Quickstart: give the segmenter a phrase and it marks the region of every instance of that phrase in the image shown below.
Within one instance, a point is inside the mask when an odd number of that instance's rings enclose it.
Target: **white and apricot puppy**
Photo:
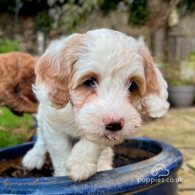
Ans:
[[[62,176],[66,175],[70,176],[73,180],[78,181],[86,179],[97,172],[97,170],[103,170],[111,168],[112,154],[110,147],[123,141],[124,138],[132,135],[133,131],[141,124],[141,115],[146,114],[152,117],[160,117],[164,115],[169,107],[167,100],[167,85],[161,74],[154,63],[150,54],[144,43],[117,31],[103,29],[89,31],[84,34],[74,34],[66,38],[58,40],[52,43],[36,64],[36,82],[34,88],[37,97],[40,102],[38,114],[38,139],[33,148],[26,155],[23,160],[23,164],[27,169],[41,168],[44,162],[47,150],[51,157],[55,172],[55,176]],[[72,149],[71,138],[79,137],[81,139]]]

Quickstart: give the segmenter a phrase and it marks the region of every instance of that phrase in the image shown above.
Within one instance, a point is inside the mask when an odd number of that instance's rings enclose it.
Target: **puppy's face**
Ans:
[[[94,47],[92,45],[84,55],[80,56],[74,68],[74,72],[70,89],[70,98],[74,107],[76,118],[75,120],[82,135],[93,141],[113,144],[113,143],[122,141],[123,138],[132,134],[135,128],[139,126],[141,122],[140,115],[136,107],[137,103],[144,92],[146,88],[144,70],[144,60],[140,55],[125,43],[117,43],[114,36],[113,38],[103,40],[97,40]],[[94,42],[92,37],[90,37],[85,41]]]
[[[155,115],[155,112],[161,115],[165,113],[168,108],[166,87],[166,83],[159,72],[154,66],[150,55],[145,47],[132,38],[118,32],[107,30],[94,30],[82,35],[77,35],[68,41],[72,41],[72,47],[64,48],[63,45],[67,45],[67,42],[62,45],[60,60],[55,68],[50,69],[50,74],[44,75],[46,71],[41,69],[39,64],[37,69],[37,73],[44,72],[40,78],[39,76],[37,82],[46,85],[45,79],[50,77],[50,83],[55,83],[53,90],[48,90],[48,93],[55,101],[53,105],[57,107],[62,107],[66,104],[67,100],[71,100],[75,114],[75,120],[81,135],[94,142],[101,144],[112,145],[121,142],[125,137],[130,136],[141,123],[141,114],[144,112],[149,114],[152,109],[151,115]],[[153,104],[151,98],[159,104],[160,109],[152,108]],[[50,75],[53,69],[60,69],[52,76]],[[49,69],[48,63],[42,62],[41,64],[47,64],[44,68]],[[70,62],[65,69],[63,63]],[[63,75],[59,79],[60,71]],[[56,90],[56,94],[53,94],[54,90]],[[59,100],[56,101],[61,93]],[[46,52],[49,53],[49,48]]]

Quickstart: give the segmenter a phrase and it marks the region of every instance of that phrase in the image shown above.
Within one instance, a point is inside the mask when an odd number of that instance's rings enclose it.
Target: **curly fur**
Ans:
[[[141,115],[145,114],[152,117],[161,117],[165,114],[169,107],[167,100],[167,85],[162,75],[156,66],[146,46],[133,38],[122,33],[106,29],[101,29],[97,30],[93,30],[83,34],[74,34],[66,38],[58,40],[52,43],[36,64],[36,82],[34,88],[35,92],[40,103],[38,114],[38,139],[33,149],[28,152],[23,159],[23,165],[29,169],[42,168],[47,150],[51,157],[55,172],[55,176],[69,175],[73,180],[77,181],[84,180],[96,173],[97,170],[103,170],[111,168],[112,160],[112,153],[109,147],[122,142],[124,138],[133,134],[135,129],[141,124]],[[120,123],[120,129],[114,130],[110,130],[107,125],[114,122]],[[79,137],[80,140],[73,148],[69,139],[71,137]],[[86,81],[92,80],[95,79],[93,86],[86,85]],[[133,83],[136,85],[135,90],[131,91],[129,86]]]
[[[18,52],[8,52],[10,53],[0,54],[0,106],[6,106],[14,113],[20,115],[24,112],[34,113],[38,112],[37,111],[38,104],[36,99],[32,90],[32,84],[34,83],[35,79],[34,64],[35,66],[36,59],[30,55],[26,53]]]

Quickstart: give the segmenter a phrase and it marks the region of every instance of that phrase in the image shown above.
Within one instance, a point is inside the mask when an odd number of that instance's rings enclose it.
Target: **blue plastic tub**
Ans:
[[[159,195],[176,195],[177,193],[178,182],[176,180],[177,176],[177,172],[182,163],[182,155],[177,149],[167,144],[154,140],[143,138],[133,138],[125,141],[124,143],[117,147],[116,151],[121,151],[123,154],[128,153],[129,158],[133,159],[135,163],[128,165],[119,167],[109,171],[100,172],[98,173],[87,181],[77,183],[72,181],[67,177],[52,177],[30,178],[4,178],[0,177],[0,194],[53,194],[57,195],[58,194],[101,194],[101,195],[120,194]],[[24,155],[33,145],[33,143],[28,143],[0,150],[0,167],[2,161],[19,157]],[[144,160],[139,160],[144,156],[148,158]]]

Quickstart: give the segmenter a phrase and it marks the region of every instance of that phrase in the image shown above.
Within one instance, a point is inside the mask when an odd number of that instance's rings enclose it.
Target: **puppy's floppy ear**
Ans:
[[[71,79],[73,72],[73,67],[76,62],[78,58],[79,53],[81,50],[81,40],[83,35],[79,34],[74,34],[66,38],[55,41],[50,45],[46,51],[40,58],[37,62],[35,68],[36,80],[36,84],[34,88],[38,99],[40,102],[47,103],[56,108],[62,108],[68,103],[69,99],[69,87]]]
[[[143,57],[144,61],[144,65],[146,81],[146,90],[138,106],[138,108],[142,113],[147,114],[151,117],[155,118],[164,116],[167,111],[169,107],[169,103],[167,102],[168,94],[167,88],[167,84],[158,68],[157,68],[155,63],[154,63],[151,55],[148,49],[145,45],[143,41],[141,41],[140,43],[139,41],[139,46],[138,50],[139,54]]]

